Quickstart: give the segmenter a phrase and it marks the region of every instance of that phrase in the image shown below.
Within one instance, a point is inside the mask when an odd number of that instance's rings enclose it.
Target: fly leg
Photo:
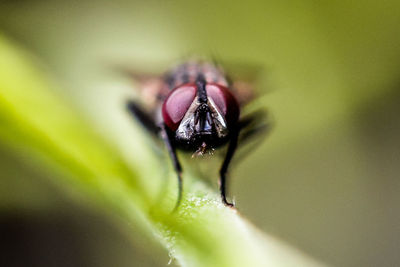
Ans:
[[[257,136],[261,137],[265,137],[268,133],[271,127],[271,123],[266,120],[267,115],[266,112],[262,110],[258,110],[246,116],[239,121],[239,129],[241,129],[241,133],[238,141],[239,145],[245,144]]]
[[[227,201],[226,196],[226,183],[228,168],[235,153],[237,149],[238,144],[242,144],[245,143],[256,136],[260,134],[266,134],[269,126],[265,121],[265,111],[256,111],[240,120],[237,128],[232,134],[227,153],[225,157],[224,161],[220,170],[220,179],[219,181],[221,198],[223,203],[227,206],[234,207],[234,204]]]
[[[144,128],[152,134],[157,137],[160,131],[160,127],[158,127],[152,117],[141,107],[136,103],[132,101],[128,101],[127,106],[128,111],[142,124]]]
[[[229,165],[232,159],[237,147],[238,138],[239,130],[234,132],[233,132],[228,148],[228,150],[220,170],[220,178],[219,182],[221,198],[223,203],[227,206],[232,207],[234,207],[234,204],[227,201],[226,196],[226,177]]]
[[[131,115],[155,138],[160,138],[160,134],[167,147],[169,153],[171,157],[174,164],[174,168],[178,175],[178,184],[179,188],[177,204],[174,210],[178,207],[181,197],[182,186],[181,175],[181,168],[179,163],[174,149],[167,133],[164,126],[158,126],[153,119],[152,116],[136,103],[132,101],[128,101],[126,106]],[[164,179],[164,185],[161,186],[161,188],[167,188],[167,183],[168,179]],[[165,192],[160,194],[159,199],[161,199]]]
[[[172,136],[171,135],[164,124],[161,127],[161,136],[166,146],[173,164],[178,180],[178,196],[176,204],[173,211],[176,211],[180,204],[182,197],[182,192],[183,188],[182,181],[182,168],[176,153],[176,149],[174,145]]]

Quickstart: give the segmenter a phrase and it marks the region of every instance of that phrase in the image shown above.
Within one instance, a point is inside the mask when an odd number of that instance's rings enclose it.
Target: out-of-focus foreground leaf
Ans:
[[[171,214],[171,205],[153,205],[154,192],[145,181],[151,178],[141,176],[137,168],[133,168],[118,149],[94,130],[86,120],[80,117],[77,111],[57,94],[52,83],[47,80],[24,52],[13,47],[5,38],[0,37],[0,143],[12,153],[23,154],[26,162],[40,167],[41,171],[50,173],[51,181],[68,190],[84,192],[98,205],[104,205],[114,213],[121,215],[129,221],[138,222],[145,230],[155,234],[182,266],[314,266],[318,264],[295,250],[260,232],[244,219],[236,212],[221,205],[216,194],[203,187],[201,182],[189,182],[186,189],[187,193],[179,212]]]

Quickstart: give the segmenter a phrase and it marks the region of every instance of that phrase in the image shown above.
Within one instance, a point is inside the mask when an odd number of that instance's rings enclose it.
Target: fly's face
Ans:
[[[207,103],[202,103],[195,98],[183,118],[176,132],[176,138],[180,140],[190,140],[196,136],[213,136],[217,138],[225,138],[228,134],[229,130],[225,118],[219,109],[215,104],[212,99],[208,98]]]
[[[239,105],[235,98],[226,87],[213,83],[207,83],[204,79],[200,78],[194,83],[185,84],[174,89],[166,98],[163,104],[162,111],[162,115],[165,123],[169,130],[173,132],[175,136],[176,142],[184,148],[194,150],[203,154],[206,150],[214,148],[225,143],[229,138],[230,133],[236,125],[239,115]]]

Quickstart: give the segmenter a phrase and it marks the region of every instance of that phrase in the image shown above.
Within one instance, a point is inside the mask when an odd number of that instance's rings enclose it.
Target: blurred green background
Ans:
[[[266,67],[259,87],[266,92],[258,104],[266,106],[272,115],[275,125],[268,139],[255,151],[234,168],[231,177],[231,191],[241,212],[261,229],[282,239],[321,261],[333,266],[396,266],[400,264],[400,160],[400,1],[393,1],[192,1],[105,1],[49,1],[4,1],[0,2],[0,30],[36,57],[63,89],[59,93],[75,103],[84,115],[90,117],[99,131],[116,139],[123,145],[128,136],[123,130],[134,128],[140,132],[139,127],[121,115],[120,93],[130,96],[131,84],[105,71],[108,63],[121,62],[152,71],[162,71],[171,63],[187,55],[214,55],[228,62],[261,65]],[[1,252],[18,251],[17,255],[8,254],[16,266],[25,260],[35,266],[46,257],[50,266],[60,258],[70,259],[64,266],[165,266],[169,258],[161,247],[139,232],[134,240],[124,235],[124,222],[111,219],[103,212],[73,201],[40,177],[34,166],[21,168],[22,159],[9,154],[3,147],[0,151],[1,162],[0,199]]]

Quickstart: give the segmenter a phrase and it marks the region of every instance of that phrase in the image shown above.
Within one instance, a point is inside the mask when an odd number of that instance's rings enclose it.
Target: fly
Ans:
[[[142,104],[128,100],[127,107],[131,114],[152,134],[162,139],[170,155],[178,180],[178,195],[176,209],[179,205],[182,197],[182,167],[177,155],[177,149],[191,152],[193,157],[210,153],[224,146],[229,146],[219,172],[219,187],[222,202],[227,206],[234,207],[232,203],[227,200],[226,185],[228,168],[238,146],[256,135],[256,133],[265,132],[267,126],[264,119],[264,112],[260,110],[245,116],[241,115],[241,109],[255,97],[251,89],[251,83],[245,80],[233,80],[229,79],[222,67],[215,63],[203,61],[188,61],[173,68],[160,77],[148,75],[141,75],[131,72],[129,73],[141,83]]]

